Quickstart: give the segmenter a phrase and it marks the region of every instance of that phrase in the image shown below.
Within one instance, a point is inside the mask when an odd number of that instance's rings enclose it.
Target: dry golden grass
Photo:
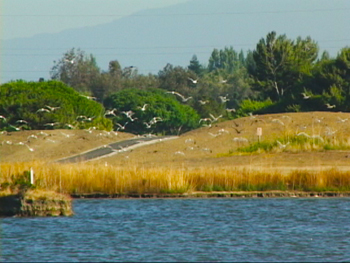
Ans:
[[[264,131],[261,140],[272,141],[280,140],[285,143],[301,131],[311,135],[318,135],[336,145],[349,145],[350,137],[350,113],[317,112],[291,113],[262,115],[254,118],[247,117],[215,124],[211,128],[205,127],[186,133],[173,140],[163,141],[97,160],[78,164],[56,164],[51,161],[83,152],[105,144],[133,137],[133,135],[121,133],[115,137],[96,136],[101,132],[95,131],[91,134],[85,131],[69,130],[44,131],[50,136],[31,140],[29,144],[35,151],[31,152],[24,146],[2,144],[1,149],[1,174],[0,183],[9,179],[11,175],[21,174],[33,166],[39,187],[66,193],[85,193],[102,192],[107,193],[182,192],[206,190],[290,189],[347,189],[350,172],[350,150],[338,150],[326,151],[318,148],[317,144],[312,142],[305,143],[302,148],[292,147],[281,150],[277,146],[269,152],[255,153],[238,153],[236,149],[258,141],[256,133],[258,126]],[[38,131],[24,131],[1,135],[0,141],[10,140],[16,142],[25,140],[29,135],[38,133]],[[248,143],[234,141],[234,138],[247,138]],[[75,134],[68,138],[61,133]],[[349,118],[349,121],[340,122],[339,118],[344,119]],[[331,136],[327,133],[336,132]]]
[[[30,163],[1,164],[1,178],[0,183],[7,182],[12,183],[12,175],[28,170],[32,167],[35,172],[35,185],[40,189],[49,190],[67,194],[95,193],[116,194],[171,193],[189,193],[197,191],[257,191],[278,190],[301,191],[350,191],[350,171],[341,171],[334,169],[318,171],[295,170],[286,174],[276,170],[272,172],[230,168],[217,168],[177,169],[161,167],[157,168],[144,168],[135,166],[123,167],[116,167],[87,164],[46,164],[38,162],[28,162]]]

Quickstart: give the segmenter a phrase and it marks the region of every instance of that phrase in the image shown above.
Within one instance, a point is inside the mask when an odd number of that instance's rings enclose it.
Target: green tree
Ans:
[[[53,80],[59,80],[72,87],[76,90],[80,92],[84,92],[88,94],[92,94],[92,88],[97,80],[99,79],[100,71],[96,63],[96,58],[91,54],[86,56],[85,52],[79,49],[72,48],[64,54],[62,58],[57,61],[54,61],[54,65],[51,69],[50,73]]]
[[[193,55],[192,60],[191,58],[190,63],[188,67],[189,70],[194,72],[198,77],[202,76],[204,72],[204,68],[200,63],[196,55]]]
[[[317,44],[308,37],[305,39],[298,38],[295,42],[289,39],[284,35],[277,36],[274,31],[267,34],[266,39],[261,39],[253,52],[253,56],[256,66],[254,72],[251,68],[249,73],[254,77],[254,88],[262,93],[264,98],[270,97],[273,101],[277,101],[284,97],[300,92],[300,88],[298,84],[302,82],[304,76],[310,74],[313,64],[317,58],[318,50]]]
[[[117,116],[111,116],[116,129],[118,129],[126,124],[125,131],[137,134],[157,133],[164,134],[177,134],[180,132],[184,132],[198,127],[199,116],[191,107],[181,104],[172,96],[159,89],[152,89],[142,90],[134,88],[129,89],[124,89],[107,97],[104,102],[106,109],[117,109]],[[128,117],[126,112],[132,112],[130,117]],[[146,105],[144,109],[141,109]]]
[[[208,71],[210,72],[221,69],[230,74],[234,72],[236,70],[241,66],[240,59],[238,53],[232,48],[234,47],[226,47],[222,50],[214,49],[211,54],[208,65]]]
[[[0,86],[0,114],[6,117],[7,121],[1,126],[4,130],[13,127],[21,127],[24,129],[30,129],[67,128],[74,126],[77,128],[85,128],[95,126],[101,129],[111,129],[112,125],[111,121],[103,117],[104,109],[101,104],[82,96],[72,88],[59,81],[29,82],[20,81],[6,83]],[[80,121],[76,120],[78,116],[86,116],[85,120]],[[49,123],[54,123],[54,126],[46,125]],[[51,106],[56,109],[50,109]],[[26,122],[18,122],[22,120]]]

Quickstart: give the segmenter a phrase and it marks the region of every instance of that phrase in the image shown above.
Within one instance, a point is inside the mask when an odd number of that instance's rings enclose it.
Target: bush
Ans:
[[[129,89],[125,89],[119,92],[113,94],[105,99],[104,102],[106,109],[117,109],[117,116],[112,118],[116,129],[120,126],[117,123],[121,125],[127,124],[125,127],[125,131],[138,134],[152,133],[171,134],[176,134],[190,130],[198,127],[199,116],[194,109],[186,105],[181,104],[172,96],[159,89],[154,89],[142,90],[134,88]],[[132,111],[133,115],[129,118],[122,112]],[[152,123],[155,117],[162,121]],[[147,105],[145,110],[140,109],[147,103]]]
[[[111,129],[112,125],[111,121],[103,117],[104,109],[102,105],[81,95],[70,87],[59,81],[33,82],[18,81],[6,83],[0,86],[0,115],[6,116],[6,121],[0,122],[0,129],[10,130],[20,127],[24,129],[42,129],[53,128],[44,124],[49,123],[55,123],[54,128],[65,128],[67,124],[76,125],[81,128],[97,125],[104,129]],[[78,122],[76,118],[81,115],[92,118],[92,121]],[[55,110],[50,110],[48,106],[58,108]],[[23,120],[28,123],[18,123],[18,120]],[[47,111],[37,112],[44,107]]]
[[[236,116],[239,117],[249,116],[249,113],[255,113],[267,107],[274,104],[273,103],[270,99],[268,99],[264,101],[256,101],[248,99],[249,100],[243,100],[239,106],[239,107],[236,112]]]

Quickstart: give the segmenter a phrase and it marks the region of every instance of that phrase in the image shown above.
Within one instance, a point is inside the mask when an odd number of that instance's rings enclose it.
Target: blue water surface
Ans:
[[[89,261],[131,261],[135,262],[174,261],[251,261],[291,261],[329,262],[350,260],[350,199],[346,198],[323,199],[315,198],[303,199],[295,198],[285,199],[278,199],[89,199],[81,199],[73,201],[74,216],[54,218],[0,218],[0,259],[5,262],[32,261],[50,262]]]

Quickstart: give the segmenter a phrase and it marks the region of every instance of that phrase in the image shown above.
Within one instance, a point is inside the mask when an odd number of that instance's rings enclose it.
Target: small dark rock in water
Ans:
[[[35,190],[30,190],[20,193],[0,196],[0,216],[16,216],[20,217],[43,216],[69,216],[73,215],[72,204],[72,200],[70,196],[69,196],[51,191]]]

